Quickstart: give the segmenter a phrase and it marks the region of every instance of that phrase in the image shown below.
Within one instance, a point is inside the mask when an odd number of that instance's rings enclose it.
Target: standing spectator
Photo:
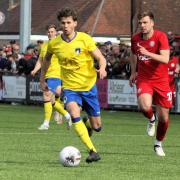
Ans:
[[[4,71],[2,70],[6,69],[7,64],[7,60],[5,56],[4,58],[4,53],[3,48],[0,48],[0,71]]]
[[[106,52],[107,54],[111,53],[112,43],[111,41],[108,41],[103,44],[106,46]]]

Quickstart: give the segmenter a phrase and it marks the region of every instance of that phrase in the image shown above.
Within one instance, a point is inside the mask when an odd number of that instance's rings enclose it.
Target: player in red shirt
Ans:
[[[172,93],[172,103],[174,107],[175,105],[176,94],[175,81],[175,74],[178,74],[180,70],[179,61],[177,56],[174,56],[174,49],[172,46],[170,49],[170,59],[168,63],[168,67],[169,81],[169,85],[171,89]]]
[[[132,51],[134,55],[131,60],[131,68],[130,85],[132,86],[136,79],[137,92],[138,102],[139,106],[145,117],[147,117],[149,120],[147,128],[147,132],[149,136],[154,136],[155,132],[155,116],[152,109],[152,101],[156,106],[156,113],[158,120],[157,130],[156,135],[156,139],[154,145],[154,149],[157,155],[161,156],[165,156],[162,146],[162,142],[165,136],[166,132],[168,128],[169,120],[169,110],[172,105],[172,93],[169,86],[168,77],[168,66],[167,66],[169,59],[169,47],[168,40],[166,34],[158,30],[154,30],[154,15],[150,12],[144,12],[138,15],[139,24],[141,29],[141,33],[135,34],[132,38]]]

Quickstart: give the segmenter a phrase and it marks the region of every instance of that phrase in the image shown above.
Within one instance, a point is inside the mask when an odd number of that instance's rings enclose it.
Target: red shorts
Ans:
[[[147,81],[149,82],[141,81],[137,81],[136,85],[137,89],[137,96],[140,96],[142,94],[147,93],[153,96],[153,100],[154,104],[159,105],[166,108],[171,108],[172,106],[172,93],[169,86],[168,82],[157,82]]]

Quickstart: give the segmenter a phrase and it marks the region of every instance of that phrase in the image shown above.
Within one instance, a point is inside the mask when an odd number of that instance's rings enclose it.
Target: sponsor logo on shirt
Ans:
[[[142,61],[147,61],[151,59],[150,57],[145,55],[139,54],[138,55],[138,59]]]

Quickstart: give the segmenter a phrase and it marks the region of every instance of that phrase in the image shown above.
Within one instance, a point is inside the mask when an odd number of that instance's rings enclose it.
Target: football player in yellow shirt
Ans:
[[[60,25],[64,33],[55,38],[49,42],[47,52],[41,71],[41,76],[40,80],[42,89],[46,90],[47,86],[45,82],[45,74],[49,66],[52,55],[55,54],[59,60],[61,67],[62,73],[63,89],[65,105],[67,109],[71,116],[74,127],[77,134],[89,150],[89,155],[86,159],[86,163],[90,163],[101,159],[89,136],[87,129],[80,117],[81,106],[85,110],[89,117],[91,126],[98,133],[101,129],[100,107],[99,105],[96,84],[97,75],[97,71],[98,71],[100,79],[106,78],[106,61],[100,51],[97,47],[93,39],[88,34],[80,32],[76,32],[77,20],[77,15],[75,11],[69,8],[63,8],[58,14],[57,18],[60,22]],[[94,64],[94,57],[99,63],[99,70],[96,71]]]
[[[59,99],[61,92],[61,83],[62,85],[61,78],[61,70],[58,58],[54,55],[51,58],[50,65],[45,75],[46,83],[47,81],[48,86],[46,91],[43,91],[44,105],[44,121],[42,125],[37,129],[42,130],[48,130],[49,126],[50,118],[51,120],[52,111],[53,107],[61,114],[64,116],[67,121],[68,129],[71,125],[71,118],[69,114],[66,110],[64,110],[63,106],[60,104]],[[43,60],[46,54],[48,45],[48,41],[41,46],[40,54],[37,62],[35,66],[35,67],[31,73],[31,75],[35,75],[37,71],[41,68]],[[56,26],[53,24],[52,24],[47,27],[47,32],[49,40],[50,40],[56,37],[57,32],[56,30]],[[56,97],[56,101],[54,97],[54,95]]]

